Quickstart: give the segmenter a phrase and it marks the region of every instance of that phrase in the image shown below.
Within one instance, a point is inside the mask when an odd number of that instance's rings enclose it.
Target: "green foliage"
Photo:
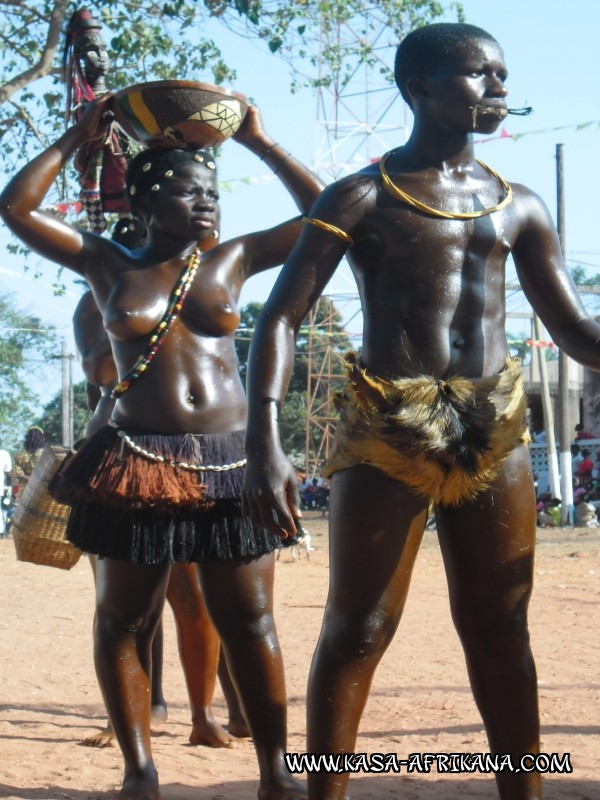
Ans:
[[[458,20],[463,22],[464,16],[461,3],[453,2],[444,5],[434,0],[378,0],[377,4],[369,0],[298,0],[294,2],[264,2],[256,0],[243,5],[251,7],[254,13],[245,15],[236,29],[248,36],[256,35],[266,42],[270,51],[279,55],[291,66],[292,91],[305,87],[336,87],[339,92],[347,85],[361,66],[377,69],[386,81],[393,81],[392,64],[380,59],[382,33],[398,42],[411,30],[434,21],[443,15],[447,9],[454,11]]]
[[[600,273],[589,277],[584,267],[578,265],[570,268],[570,272],[574,283],[578,286],[600,286]]]
[[[519,357],[523,362],[530,352],[530,348],[526,341],[531,337],[524,332],[512,333],[507,331],[506,334],[507,343],[509,347],[510,353],[513,357]]]
[[[381,30],[396,43],[412,28],[434,21],[444,13],[444,5],[433,0],[294,0],[172,0],[165,2],[147,0],[101,0],[89,4],[58,0],[0,0],[0,136],[0,170],[9,176],[64,131],[66,115],[66,91],[61,70],[66,24],[75,9],[88,6],[103,25],[102,33],[108,45],[111,63],[106,85],[113,91],[138,82],[169,78],[206,80],[218,84],[232,84],[237,76],[224,60],[217,42],[205,33],[211,19],[244,37],[264,42],[267,48],[290,66],[291,88],[345,87],[363,65],[378,71],[385,82],[393,81],[389,51],[382,58]],[[77,177],[71,164],[46,196],[45,205],[48,210],[73,200],[78,194]],[[9,251],[20,256],[26,271],[29,249],[11,242]],[[452,1],[446,6],[456,12],[457,18],[462,19],[461,5]],[[70,210],[65,213],[69,221],[80,225],[85,223]]]
[[[349,347],[349,341],[344,329],[342,316],[329,299],[323,297],[310,315],[302,323],[296,345],[294,367],[287,396],[280,417],[280,431],[283,448],[288,454],[292,452],[302,453],[302,463],[306,444],[306,431],[309,408],[329,408],[332,388],[337,388],[343,378],[342,355]],[[245,383],[250,342],[263,307],[262,303],[250,303],[241,310],[241,322],[236,339],[240,375]],[[317,447],[322,435],[311,426]],[[308,399],[309,367],[311,374],[311,397]]]
[[[62,56],[66,23],[75,9],[87,5],[59,0],[39,0],[17,3],[12,0],[0,0],[0,41],[3,45],[0,63],[0,157],[2,170],[11,174],[41,145],[45,145],[65,129],[66,93],[62,77]],[[172,78],[187,79],[203,79],[218,83],[235,80],[235,74],[226,64],[216,43],[202,34],[203,24],[212,16],[211,3],[180,0],[164,4],[151,1],[105,0],[89,5],[94,14],[102,23],[111,58],[109,88],[115,90],[140,81]],[[227,2],[221,5],[238,14],[237,4]]]
[[[531,336],[523,332],[516,334],[507,332],[506,336],[510,354],[512,356],[520,359],[522,366],[529,366],[533,357],[537,360],[539,351],[543,353],[544,360],[549,361],[554,361],[558,359],[558,352],[557,348],[551,347],[545,347],[540,351],[531,344]]]
[[[203,33],[211,17],[246,37],[261,40],[291,65],[292,86],[344,85],[360,65],[378,65],[376,32],[384,24],[398,40],[409,30],[432,21],[444,13],[444,6],[432,0],[381,0],[376,4],[368,0],[242,0],[176,0],[160,3],[149,0],[101,0],[89,6],[102,23],[112,62],[108,85],[113,91],[139,81],[173,78],[210,80],[219,83],[235,81],[235,73],[224,61],[217,43]],[[66,108],[61,64],[66,23],[75,9],[87,5],[60,0],[0,0],[0,41],[3,45],[0,63],[0,155],[2,170],[11,174],[37,148],[53,139],[64,129]],[[359,33],[361,44],[345,35],[350,24]],[[448,4],[462,17],[459,3]],[[391,64],[381,67],[389,79]]]
[[[235,343],[239,364],[239,372],[244,386],[246,385],[247,363],[251,340],[259,317],[263,307],[263,303],[253,302],[241,309],[240,325],[237,331]]]
[[[18,448],[28,427],[34,424],[35,407],[40,399],[29,387],[30,374],[44,369],[44,364],[59,352],[58,335],[39,319],[16,308],[13,298],[9,295],[0,299],[0,440],[6,449]]]
[[[59,392],[44,408],[39,418],[35,423],[43,429],[48,441],[54,443],[62,443],[63,439],[62,432],[62,392]],[[73,385],[73,434],[75,440],[81,438],[85,426],[91,415],[87,406],[86,381]]]
[[[295,453],[302,454],[294,463],[303,464],[305,459],[304,455],[305,451],[307,417],[307,396],[305,392],[289,392],[280,415],[279,422],[281,443],[285,453],[291,458],[291,454]]]

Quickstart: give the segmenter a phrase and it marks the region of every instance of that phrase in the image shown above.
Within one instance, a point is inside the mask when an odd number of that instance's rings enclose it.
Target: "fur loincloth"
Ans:
[[[254,558],[295,543],[295,539],[283,540],[256,525],[241,513],[241,491],[244,475],[244,465],[220,471],[199,471],[186,469],[174,464],[222,466],[244,461],[244,431],[207,435],[168,435],[126,432],[126,440],[113,425],[102,428],[83,443],[76,453],[70,455],[50,486],[50,492],[54,498],[71,506],[66,538],[86,553],[137,564],[149,565]],[[126,441],[165,460],[161,462],[133,450]]]
[[[333,452],[324,472],[327,477],[340,470],[360,464],[369,464],[408,486],[414,493],[428,499],[432,505],[456,505],[489,488],[503,462],[519,443],[529,441],[526,422],[526,398],[523,389],[519,361],[507,358],[505,369],[491,377],[472,379],[455,376],[444,380],[423,376],[386,381],[371,375],[357,363],[357,354],[350,353],[345,357],[349,381],[346,390],[337,397],[340,412]]]

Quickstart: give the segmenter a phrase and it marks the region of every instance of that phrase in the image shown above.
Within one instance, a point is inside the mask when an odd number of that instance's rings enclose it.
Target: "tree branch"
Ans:
[[[9,100],[10,104],[17,110],[19,116],[37,139],[44,147],[47,142],[44,141],[35,124],[27,112],[24,107],[12,100]]]
[[[57,47],[62,36],[63,25],[66,12],[69,5],[69,0],[56,0],[50,19],[46,41],[42,54],[37,64],[19,74],[0,87],[0,105],[6,102],[18,91],[24,87],[52,73],[52,66]]]

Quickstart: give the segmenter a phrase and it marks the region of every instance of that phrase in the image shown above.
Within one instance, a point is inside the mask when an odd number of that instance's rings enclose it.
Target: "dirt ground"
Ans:
[[[17,562],[12,540],[0,540],[0,790],[0,797],[24,800],[110,798],[120,783],[122,765],[118,748],[92,750],[79,745],[82,738],[103,725],[104,714],[93,666],[91,644],[93,596],[90,566],[84,558],[69,572]],[[540,530],[535,590],[531,608],[531,630],[539,677],[543,752],[570,755],[573,773],[546,776],[545,800],[598,800],[600,796],[600,644],[600,529],[550,530]],[[460,648],[449,617],[444,576],[435,532],[427,532],[415,571],[405,616],[395,639],[377,673],[362,724],[358,752],[397,753],[400,760],[412,753],[486,753],[487,748],[481,722],[472,700]],[[177,655],[172,614],[165,612],[165,693],[169,706],[169,721],[152,741],[165,800],[251,800],[256,797],[257,771],[252,745],[248,740],[232,751],[190,747],[188,741],[190,722],[186,691]],[[305,519],[316,550],[293,563],[287,554],[277,563],[277,618],[286,667],[289,698],[289,750],[304,752],[305,689],[309,663],[320,626],[328,573],[326,519]],[[397,775],[359,774],[350,779],[350,797],[371,800],[390,798],[446,800],[460,796],[487,800],[497,797],[492,776],[478,774],[404,774]],[[217,714],[224,722],[224,704],[219,692],[215,702]]]

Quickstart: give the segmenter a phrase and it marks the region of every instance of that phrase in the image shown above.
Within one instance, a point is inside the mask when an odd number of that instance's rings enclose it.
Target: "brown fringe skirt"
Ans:
[[[391,477],[406,484],[414,493],[429,500],[432,505],[458,505],[490,487],[502,463],[519,443],[529,441],[526,423],[526,399],[522,384],[519,361],[508,358],[505,368],[497,375],[476,379],[454,376],[444,380],[423,376],[386,381],[372,375],[359,365],[356,354],[350,352],[345,359],[349,380],[347,388],[337,399],[340,416],[332,455],[323,474],[329,477],[336,471],[360,464],[372,465]]]
[[[294,542],[269,533],[242,515],[240,498],[244,475],[244,432],[204,435],[163,435],[145,432],[121,431],[111,424],[84,441],[80,448],[68,457],[49,487],[54,499],[71,506],[66,538],[82,550],[102,557],[148,565],[238,559],[256,557]]]

